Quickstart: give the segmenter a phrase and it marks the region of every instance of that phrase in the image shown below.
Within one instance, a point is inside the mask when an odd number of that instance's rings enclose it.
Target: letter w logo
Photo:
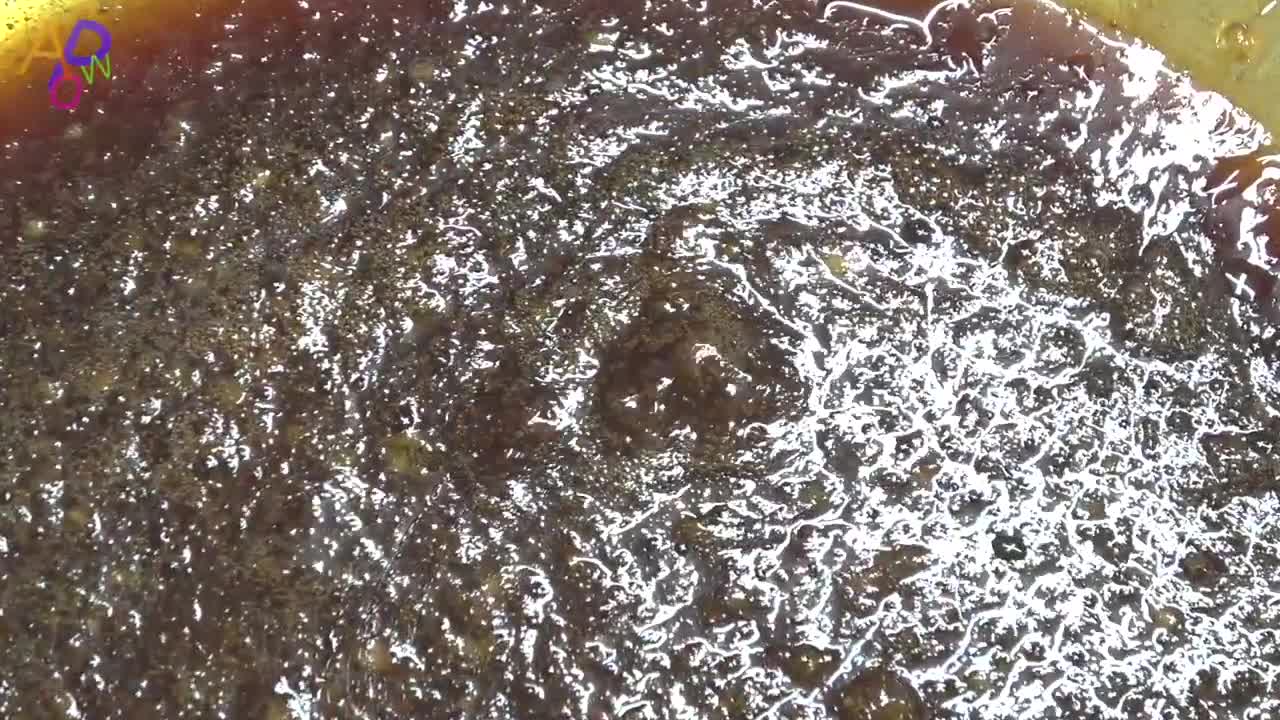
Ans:
[[[105,68],[96,55],[92,56],[92,64],[87,67],[81,67],[80,70],[85,79],[90,85],[94,84],[97,70],[101,69],[102,73],[106,78],[110,79],[111,75],[111,65],[109,55],[104,55],[105,64]]]

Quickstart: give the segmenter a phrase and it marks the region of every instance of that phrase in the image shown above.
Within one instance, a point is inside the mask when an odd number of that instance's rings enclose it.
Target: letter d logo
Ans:
[[[104,25],[93,21],[81,19],[75,25],[64,49],[64,56],[67,63],[73,66],[82,67],[89,66],[93,58],[103,59],[111,49],[111,34]],[[82,30],[90,30],[99,35],[101,48],[96,52],[87,56],[74,55],[74,50]]]

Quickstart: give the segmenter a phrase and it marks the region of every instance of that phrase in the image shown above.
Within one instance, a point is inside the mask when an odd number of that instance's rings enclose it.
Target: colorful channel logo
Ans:
[[[111,67],[109,53],[112,43],[111,35],[105,26],[95,21],[81,19],[74,26],[61,51],[48,52],[33,49],[23,66],[30,63],[31,57],[35,56],[56,58],[57,62],[48,81],[48,91],[51,103],[56,108],[70,110],[77,108],[83,95],[85,81],[92,86],[99,71],[107,78],[111,78]],[[99,49],[88,55],[76,55],[75,49],[84,32],[92,32],[99,37]],[[67,82],[73,83],[76,89],[73,99],[65,101],[59,99],[59,88]],[[79,69],[84,81],[66,69],[68,65]]]

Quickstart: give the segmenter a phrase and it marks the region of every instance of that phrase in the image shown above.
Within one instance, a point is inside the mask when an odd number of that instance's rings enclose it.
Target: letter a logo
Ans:
[[[61,61],[63,53],[59,45],[55,29],[51,24],[47,28],[47,38],[50,42],[51,50],[42,50],[34,45],[22,62],[18,70],[18,75],[26,75],[30,68],[31,63],[34,58],[38,57],[54,59]]]

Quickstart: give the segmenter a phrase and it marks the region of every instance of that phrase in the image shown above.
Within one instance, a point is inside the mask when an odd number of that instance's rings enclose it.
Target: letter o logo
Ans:
[[[69,75],[64,72],[63,64],[59,63],[55,67],[49,82],[48,87],[51,104],[55,107],[67,110],[75,109],[79,105],[84,89],[83,81],[73,74]],[[64,104],[59,101],[57,90],[61,83],[69,80],[73,81],[78,87],[73,101],[69,104]]]

